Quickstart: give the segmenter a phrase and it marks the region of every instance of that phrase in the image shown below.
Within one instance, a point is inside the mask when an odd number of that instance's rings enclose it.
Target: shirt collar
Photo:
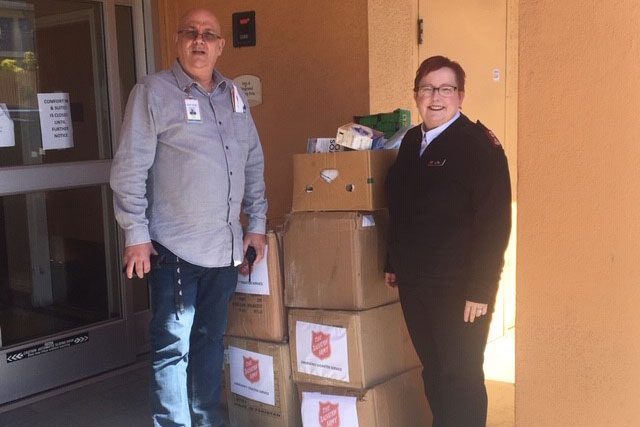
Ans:
[[[179,88],[185,92],[189,90],[192,86],[197,85],[200,89],[204,91],[204,89],[192,78],[186,73],[177,59],[172,66],[172,71],[176,79]],[[221,73],[214,69],[213,74],[215,84],[213,92],[219,87],[224,91],[230,83],[229,79],[225,78]]]
[[[426,131],[423,123],[421,127],[423,137],[423,141],[425,141],[428,145],[432,141],[451,125],[453,122],[459,118],[461,114],[458,110],[455,115],[451,119],[445,123],[433,129]]]

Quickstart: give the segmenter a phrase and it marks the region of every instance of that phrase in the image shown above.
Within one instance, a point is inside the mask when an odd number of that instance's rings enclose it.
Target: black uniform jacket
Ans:
[[[389,256],[387,271],[395,273],[400,286],[448,287],[468,300],[481,303],[493,303],[504,262],[504,254],[509,238],[511,226],[511,192],[508,166],[504,151],[491,131],[479,122],[474,123],[462,115],[429,144],[424,153],[420,156],[422,133],[420,125],[410,129],[403,139],[396,161],[389,171],[386,182],[390,213]]]

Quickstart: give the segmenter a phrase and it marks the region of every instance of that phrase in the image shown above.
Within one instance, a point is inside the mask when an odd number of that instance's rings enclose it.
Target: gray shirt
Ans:
[[[128,101],[118,149],[113,160],[110,183],[114,193],[114,204],[116,219],[125,232],[126,247],[155,240],[186,261],[204,267],[219,267],[242,262],[242,231],[239,219],[241,207],[248,218],[248,232],[265,234],[267,205],[265,194],[263,152],[244,92],[236,90],[246,107],[234,112],[233,82],[214,70],[215,89],[209,94],[184,72],[177,60],[172,69],[148,76],[133,88]],[[201,121],[194,121],[193,100],[197,100]],[[187,103],[191,111],[188,120]]]

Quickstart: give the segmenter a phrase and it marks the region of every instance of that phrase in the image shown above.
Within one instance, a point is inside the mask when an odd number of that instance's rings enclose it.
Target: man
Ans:
[[[486,425],[487,401],[483,369],[483,356],[511,226],[511,198],[509,172],[504,152],[495,136],[479,122],[473,123],[460,112],[465,90],[465,73],[458,63],[441,56],[434,56],[424,61],[417,71],[414,86],[414,98],[423,123],[409,130],[404,138],[396,161],[388,174],[387,185],[391,221],[388,264],[384,280],[390,286],[398,286],[405,319],[415,347],[422,361],[425,390],[433,415],[433,425],[437,427],[480,427]]]
[[[126,244],[123,256],[127,277],[149,275],[152,312],[150,331],[152,361],[151,402],[155,426],[213,426],[224,425],[216,407],[219,401],[223,355],[222,339],[226,326],[227,306],[237,284],[237,266],[242,262],[248,247],[253,245],[257,254],[256,263],[262,258],[265,244],[266,210],[263,155],[258,136],[243,93],[214,68],[225,44],[217,18],[207,9],[193,9],[181,17],[175,39],[177,60],[171,69],[147,77],[133,89],[128,102],[117,152],[114,158],[111,175],[116,217],[125,234]],[[241,205],[248,218],[248,228],[243,240],[239,218]]]

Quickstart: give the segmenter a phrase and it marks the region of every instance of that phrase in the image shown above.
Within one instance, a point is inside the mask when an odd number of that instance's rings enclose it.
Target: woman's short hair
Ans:
[[[414,85],[414,91],[418,91],[418,86],[423,77],[430,73],[430,72],[438,70],[442,68],[449,68],[455,73],[457,84],[457,88],[459,92],[464,92],[466,74],[460,64],[444,56],[431,56],[422,62],[417,70]]]

